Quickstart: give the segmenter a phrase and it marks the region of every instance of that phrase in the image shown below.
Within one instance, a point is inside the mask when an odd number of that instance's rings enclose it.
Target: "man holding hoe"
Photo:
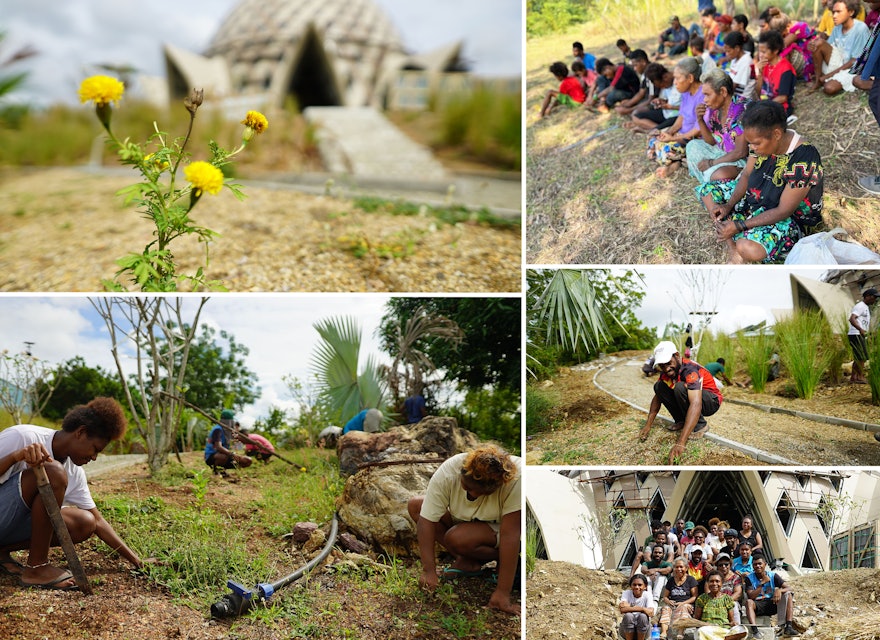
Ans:
[[[142,560],[128,547],[98,510],[91,496],[82,466],[93,460],[112,441],[124,437],[127,423],[121,407],[113,398],[97,398],[85,405],[77,406],[66,415],[59,430],[32,425],[15,425],[0,432],[0,572],[18,576],[21,586],[28,588],[71,590],[77,588],[72,573],[50,564],[48,556],[53,539],[53,525],[38,491],[35,467],[42,465],[58,505],[65,505],[60,514],[74,544],[95,535],[137,568],[144,566]],[[28,550],[26,564],[19,564],[9,553],[17,550]]]

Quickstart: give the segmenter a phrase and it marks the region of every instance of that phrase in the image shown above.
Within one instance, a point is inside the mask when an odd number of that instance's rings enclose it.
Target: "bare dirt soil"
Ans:
[[[195,220],[221,234],[211,245],[207,278],[221,281],[229,291],[392,291],[509,292],[521,290],[521,237],[519,225],[500,227],[473,222],[445,224],[432,215],[396,215],[380,212],[367,213],[347,199],[310,195],[291,190],[252,186],[245,189],[247,199],[240,203],[226,189],[217,196],[206,196],[193,212]],[[101,291],[101,279],[112,279],[118,268],[115,261],[129,253],[140,253],[151,237],[153,227],[135,209],[123,207],[115,193],[136,180],[126,174],[98,175],[74,169],[4,170],[0,177],[0,291]],[[194,273],[204,262],[204,246],[185,237],[172,247],[181,273]]]
[[[487,580],[471,579],[456,581],[454,607],[432,595],[421,594],[416,584],[420,564],[408,562],[412,586],[405,595],[392,595],[377,587],[385,577],[355,574],[351,576],[321,568],[272,597],[283,608],[287,592],[307,589],[312,607],[293,620],[281,615],[261,615],[221,621],[210,620],[207,608],[199,610],[171,596],[169,592],[146,577],[133,575],[128,564],[99,543],[86,542],[76,547],[95,592],[88,598],[78,593],[21,589],[16,578],[0,573],[0,637],[4,640],[56,640],[62,638],[87,638],[96,640],[157,639],[218,640],[228,638],[243,640],[286,640],[294,638],[356,638],[368,640],[459,637],[520,638],[522,621],[516,617],[483,608],[495,587]],[[170,505],[192,504],[191,486],[166,487],[151,480],[145,465],[133,467],[111,470],[89,482],[94,496],[121,494],[158,497]],[[261,492],[252,479],[243,475],[235,483],[215,477],[208,484],[205,507],[226,511],[232,519],[246,520],[246,514],[256,508]],[[285,575],[306,564],[302,554],[266,532],[255,528],[250,543],[256,547],[273,547],[278,576]],[[64,567],[63,555],[56,549],[49,558]],[[225,584],[216,585],[216,601],[227,592]],[[344,558],[337,548],[328,561],[328,565]],[[444,618],[452,631],[437,623]]]
[[[543,387],[559,401],[550,430],[528,435],[527,458],[530,464],[598,464],[645,465],[668,464],[667,456],[676,436],[668,432],[657,421],[646,443],[639,443],[637,437],[647,415],[610,397],[594,385],[593,378],[600,365],[564,370]],[[707,420],[712,433],[803,464],[872,466],[880,464],[880,448],[870,432],[812,421],[783,414],[771,413],[725,401],[719,411]],[[770,385],[763,395],[736,387],[725,387],[722,392],[728,398],[865,422],[880,423],[880,407],[871,405],[870,390],[866,386],[845,384],[822,387],[811,401],[776,395],[787,391],[785,379]],[[612,364],[598,375],[597,381],[602,387],[646,409],[650,403],[656,378],[645,378],[640,369],[648,353],[622,352],[609,357],[602,365]],[[680,463],[700,465],[754,465],[755,459],[701,439],[689,443]]]
[[[681,168],[669,180],[655,177],[656,165],[645,158],[647,137],[621,128],[626,119],[613,113],[603,115],[582,109],[559,109],[544,120],[538,116],[546,90],[558,88],[558,82],[546,69],[555,60],[570,60],[570,40],[557,35],[551,47],[550,37],[530,40],[527,47],[527,130],[526,255],[528,264],[718,264],[728,260],[715,238],[706,210],[693,192],[697,181]],[[880,199],[868,195],[857,186],[857,177],[880,172],[880,130],[868,107],[866,93],[858,91],[829,98],[820,92],[807,96],[805,83],[798,83],[794,107],[799,120],[792,126],[821,152],[825,174],[824,218],[828,229],[843,227],[852,239],[880,253]],[[621,56],[614,43],[618,35],[609,31],[589,36],[590,52],[617,61]],[[654,51],[655,39],[630,38],[630,47]],[[678,59],[662,61],[670,70]]]
[[[537,560],[534,572],[527,579],[526,636],[529,640],[560,640],[564,638],[590,640],[617,640],[615,628],[619,621],[616,605],[625,586],[626,576],[617,572],[586,569],[569,563]],[[880,637],[880,607],[877,603],[879,572],[874,569],[854,569],[801,576],[790,579],[795,599],[795,619],[808,628],[803,637],[821,640],[856,637],[866,640]]]

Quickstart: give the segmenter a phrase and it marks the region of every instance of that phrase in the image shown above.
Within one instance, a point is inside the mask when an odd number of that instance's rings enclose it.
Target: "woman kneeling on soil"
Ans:
[[[746,163],[748,148],[741,124],[741,119],[749,100],[735,94],[733,81],[729,75],[720,69],[713,69],[703,80],[704,102],[695,108],[701,136],[687,144],[687,160],[690,173],[702,183],[694,189],[709,211],[716,201],[726,201],[734,190],[735,180]]]
[[[787,129],[784,107],[774,101],[761,101],[749,104],[742,118],[742,127],[753,153],[740,176],[728,203],[714,206],[711,210],[718,240],[727,244],[730,263],[782,262],[799,239],[815,231],[822,224],[823,170],[820,154],[814,146],[803,141],[796,131]]]
[[[435,542],[440,543],[456,558],[451,566],[443,570],[442,575],[447,578],[484,576],[492,579],[494,574],[482,572],[483,564],[497,560],[497,582],[488,607],[520,615],[520,605],[511,603],[510,594],[515,585],[520,544],[521,485],[522,459],[510,455],[494,445],[484,445],[474,450],[448,458],[438,469],[429,482],[425,496],[409,499],[408,514],[416,522],[422,569],[418,584],[426,590],[434,590],[439,584],[435,556]]]
[[[697,105],[703,102],[703,89],[700,81],[701,65],[695,58],[688,57],[678,62],[673,71],[675,89],[680,93],[681,98],[679,114],[672,126],[649,140],[648,147],[648,157],[663,165],[657,171],[658,177],[668,177],[672,174],[685,157],[685,146],[700,135],[700,128],[696,111]]]
[[[680,557],[674,561],[673,571],[661,596],[662,610],[661,608],[660,626],[661,638],[666,638],[669,626],[680,620],[691,618],[694,610],[693,605],[697,598],[698,584],[696,580],[687,573],[687,562],[684,558]]]
[[[112,441],[124,437],[127,423],[120,404],[111,398],[96,398],[86,405],[76,407],[65,416],[60,431],[33,425],[16,425],[0,432],[0,567],[4,572],[19,576],[21,586],[65,590],[76,589],[72,574],[50,564],[47,556],[53,537],[53,527],[38,491],[36,477],[32,467],[42,464],[59,505],[64,504],[61,514],[74,543],[82,542],[94,534],[139,569],[143,562],[122,540],[97,509],[90,493],[82,466],[93,460]],[[28,562],[21,566],[11,557],[10,551],[29,550]]]
[[[641,574],[634,574],[629,581],[629,589],[624,591],[618,604],[619,611],[624,615],[619,627],[620,635],[626,640],[647,640],[651,631],[651,619],[656,612],[656,608],[651,591],[648,587],[646,577]]]
[[[736,604],[731,596],[722,591],[723,578],[718,571],[712,571],[706,575],[707,592],[700,595],[697,599],[694,606],[694,618],[710,624],[698,628],[698,640],[739,640],[747,635],[745,628],[738,627],[731,629],[735,624],[735,612]]]

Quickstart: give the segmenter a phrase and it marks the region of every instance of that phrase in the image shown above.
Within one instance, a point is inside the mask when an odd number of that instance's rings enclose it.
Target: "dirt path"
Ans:
[[[711,431],[721,436],[803,464],[872,466],[880,464],[880,447],[870,433],[849,428],[824,424],[792,416],[770,413],[749,407],[728,402],[723,404],[718,413],[708,420]],[[624,359],[600,373],[597,380],[600,385],[645,408],[649,407],[653,394],[653,384],[657,378],[646,379],[640,370],[644,357]],[[759,402],[755,395],[737,388],[726,388],[721,391],[730,397]],[[835,416],[836,403],[812,402],[818,413]],[[870,399],[870,391],[863,387],[859,391]],[[649,445],[658,434],[654,431],[648,441]],[[866,420],[867,416],[863,413],[859,419]],[[847,387],[841,389],[841,393],[848,391]],[[798,404],[790,399],[789,404]]]
[[[565,370],[547,389],[563,399],[556,429],[531,436],[528,444],[530,464],[609,464],[640,465],[663,464],[675,437],[656,424],[646,444],[638,443],[636,436],[645,419],[645,414],[615,400],[595,388],[592,379],[599,366],[594,364],[587,368]],[[841,465],[872,466],[880,464],[880,447],[869,432],[820,423],[782,414],[770,413],[726,401],[715,416],[707,420],[712,433],[806,465]],[[726,397],[856,420],[880,423],[880,408],[870,405],[870,392],[867,388],[846,386],[826,387],[811,401],[784,398],[769,394],[755,394],[739,388],[724,388]],[[645,354],[629,353],[608,360],[605,364],[613,364],[598,375],[597,383],[629,401],[647,409],[653,395],[653,379],[646,379],[640,370]],[[690,442],[681,464],[716,465],[756,464],[754,459],[708,442]],[[595,410],[586,413],[585,405]]]
[[[287,188],[247,187],[245,202],[238,202],[227,190],[198,204],[193,218],[221,234],[211,245],[208,278],[220,280],[231,291],[390,291],[519,292],[521,275],[521,239],[519,226],[501,228],[475,223],[444,224],[432,215],[395,215],[380,212],[366,213],[346,199],[301,193]],[[135,181],[124,175],[98,176],[72,168],[0,172],[0,291],[102,291],[101,279],[112,279],[117,269],[115,261],[128,253],[143,251],[153,229],[133,208],[123,208],[116,192]],[[184,238],[174,250],[181,272],[193,273],[204,260],[204,246]]]

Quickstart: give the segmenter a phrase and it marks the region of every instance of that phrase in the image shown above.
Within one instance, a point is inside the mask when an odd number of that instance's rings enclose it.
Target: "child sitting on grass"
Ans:
[[[595,83],[597,76],[596,71],[587,70],[582,62],[575,60],[571,66],[571,71],[573,76],[578,79],[585,95],[587,94]]]
[[[550,114],[557,105],[562,105],[571,108],[584,103],[586,97],[578,78],[569,75],[567,66],[562,62],[556,61],[548,69],[560,82],[559,90],[548,90],[540,112],[542,118]]]
[[[624,128],[639,132],[649,132],[667,128],[674,123],[678,115],[681,96],[674,86],[674,74],[660,63],[651,63],[646,67],[645,76],[654,86],[654,96],[647,105],[636,110],[631,117],[631,122],[624,123]]]
[[[622,64],[615,66],[608,58],[600,58],[596,64],[596,70],[598,74],[598,79],[591,92],[587,97],[588,104],[599,104],[600,111],[607,112],[619,102],[630,99],[639,91],[641,83],[637,73],[630,67]]]
[[[782,105],[788,118],[793,115],[793,98],[795,87],[796,73],[790,62],[785,58],[780,58],[780,53],[784,47],[782,35],[777,31],[767,30],[761,33],[758,39],[758,59],[755,64],[755,71],[756,77],[760,76],[762,84],[760,96],[762,100],[771,100]]]
[[[650,87],[651,83],[645,74],[649,61],[647,53],[641,49],[632,51],[631,59],[632,68],[641,79],[640,89],[631,98],[621,101],[615,105],[614,109],[619,115],[626,116],[631,114],[637,109],[647,104],[652,92]]]
[[[619,39],[616,43],[616,47],[620,50],[623,55],[622,64],[632,64],[633,60],[634,50],[632,50],[624,39]]]

